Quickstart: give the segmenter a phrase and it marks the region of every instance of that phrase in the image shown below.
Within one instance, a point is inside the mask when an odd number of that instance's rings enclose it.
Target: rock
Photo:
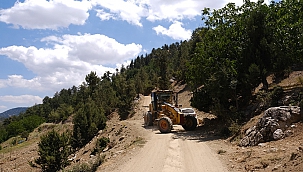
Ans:
[[[123,136],[119,138],[119,141],[121,141],[126,137],[124,136]]]
[[[255,127],[257,126],[254,126],[246,130],[246,135],[248,135],[257,128]]]
[[[118,151],[114,154],[120,154],[126,152],[123,150],[119,150],[121,151]]]
[[[261,142],[265,142],[269,141],[282,139],[286,136],[288,136],[292,134],[293,133],[287,130],[288,126],[293,126],[292,123],[299,122],[302,118],[301,114],[300,113],[300,107],[296,106],[281,106],[279,107],[274,107],[270,108],[265,111],[263,116],[259,119],[258,123],[254,126],[250,128],[245,132],[245,136],[243,138],[240,142],[239,146],[253,146],[257,145]]]
[[[271,148],[270,148],[268,152],[277,152],[278,150],[279,149],[273,147]]]
[[[290,161],[294,160],[297,156],[298,154],[293,152],[291,155],[290,160]]]
[[[265,143],[259,143],[258,146],[263,147],[267,146],[266,145]]]
[[[274,167],[272,170],[273,171],[277,170],[283,165],[279,164],[275,166]]]
[[[250,141],[248,136],[244,136],[246,137],[242,138],[239,144],[241,146],[246,146],[244,147],[249,146],[250,142]]]
[[[292,135],[293,133],[293,131],[291,130],[287,130],[283,133],[285,133],[285,137],[288,137]]]
[[[274,131],[273,135],[273,139],[275,140],[279,140],[284,138],[285,136],[284,132],[280,129],[276,129],[278,130]]]

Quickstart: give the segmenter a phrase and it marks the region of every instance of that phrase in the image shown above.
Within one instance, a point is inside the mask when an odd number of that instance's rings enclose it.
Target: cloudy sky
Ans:
[[[207,7],[214,9],[223,7],[226,3],[231,2],[241,5],[242,0],[123,0],[7,0],[0,0],[0,112],[16,107],[30,106],[41,103],[45,96],[52,97],[56,91],[74,86],[79,86],[90,71],[96,71],[100,77],[107,71],[114,71],[138,56],[150,52],[152,48],[158,48],[165,44],[169,44],[189,39],[193,30],[204,25],[201,20],[201,10]]]

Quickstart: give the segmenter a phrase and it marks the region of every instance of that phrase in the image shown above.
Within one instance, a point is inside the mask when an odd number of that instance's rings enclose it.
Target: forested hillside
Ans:
[[[230,121],[241,121],[254,115],[252,111],[247,112],[245,108],[253,102],[266,100],[266,106],[277,105],[284,88],[270,88],[266,78],[271,75],[278,79],[303,66],[303,1],[291,0],[285,0],[267,5],[260,1],[256,3],[246,1],[242,6],[238,7],[233,4],[228,4],[222,9],[213,10],[205,8],[202,12],[202,16],[205,26],[194,30],[190,40],[173,43],[169,45],[164,45],[160,48],[155,48],[148,54],[142,55],[132,60],[128,66],[123,66],[114,73],[107,72],[102,76],[98,76],[93,71],[85,77],[85,81],[81,85],[63,89],[55,93],[53,97],[46,96],[43,100],[43,104],[36,105],[27,109],[23,114],[6,119],[0,127],[0,142],[25,132],[30,132],[44,122],[51,122],[56,123],[63,122],[73,115],[74,128],[71,137],[71,144],[73,148],[80,148],[90,141],[97,132],[105,127],[106,118],[113,112],[117,110],[121,119],[125,119],[132,114],[132,104],[135,97],[139,94],[147,94],[155,88],[164,89],[170,89],[170,78],[188,84],[193,92],[192,105],[200,110],[212,113],[218,117]],[[255,95],[254,90],[261,82],[263,86],[262,95]]]
[[[228,114],[240,113],[254,98],[254,89],[262,82],[264,92],[270,92],[266,78],[272,73],[276,79],[282,76],[287,76],[288,72],[302,66],[302,45],[303,41],[302,20],[302,14],[301,12],[303,5],[302,1],[294,1],[290,0],[276,3],[272,3],[268,6],[260,1],[257,3],[246,1],[243,6],[237,7],[233,4],[229,4],[224,8],[212,11],[208,9],[203,9],[203,19],[207,27],[198,30],[196,35],[193,35],[193,40],[198,40],[190,61],[187,81],[192,85],[194,89],[203,85],[202,89],[196,89],[193,101],[193,105],[204,111],[211,111],[218,116],[224,116]],[[242,114],[238,114],[235,118],[240,118]],[[275,104],[275,99],[271,104]]]
[[[4,112],[0,113],[0,120],[3,119],[7,118],[11,116],[18,115],[21,113],[26,111],[27,107],[19,107],[11,109],[10,109]]]

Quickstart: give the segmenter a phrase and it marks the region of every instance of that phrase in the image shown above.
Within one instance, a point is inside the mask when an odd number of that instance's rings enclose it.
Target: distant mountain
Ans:
[[[28,107],[18,107],[16,108],[10,109],[4,112],[0,113],[0,119],[4,119],[9,117],[11,116],[18,115],[22,112],[25,112],[26,111]]]

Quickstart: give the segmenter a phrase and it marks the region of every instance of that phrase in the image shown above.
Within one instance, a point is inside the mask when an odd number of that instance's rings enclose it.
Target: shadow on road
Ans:
[[[175,125],[173,126],[173,130],[169,133],[162,133],[159,131],[157,126],[146,126],[142,125],[142,128],[152,131],[155,134],[164,134],[162,135],[169,134],[173,134],[173,139],[191,140],[195,140],[201,142],[211,141],[215,140],[224,139],[224,137],[220,136],[219,132],[216,127],[217,126],[209,126],[202,125],[204,126],[199,126],[193,131],[185,131],[181,125]]]
[[[210,130],[204,126],[200,126],[195,129],[197,130],[191,131],[185,131],[184,129],[178,130],[175,132],[172,133],[174,134],[173,137],[174,139],[191,140],[195,140],[201,142],[211,141],[221,139],[223,139],[223,137],[219,136],[218,132],[214,130]]]

